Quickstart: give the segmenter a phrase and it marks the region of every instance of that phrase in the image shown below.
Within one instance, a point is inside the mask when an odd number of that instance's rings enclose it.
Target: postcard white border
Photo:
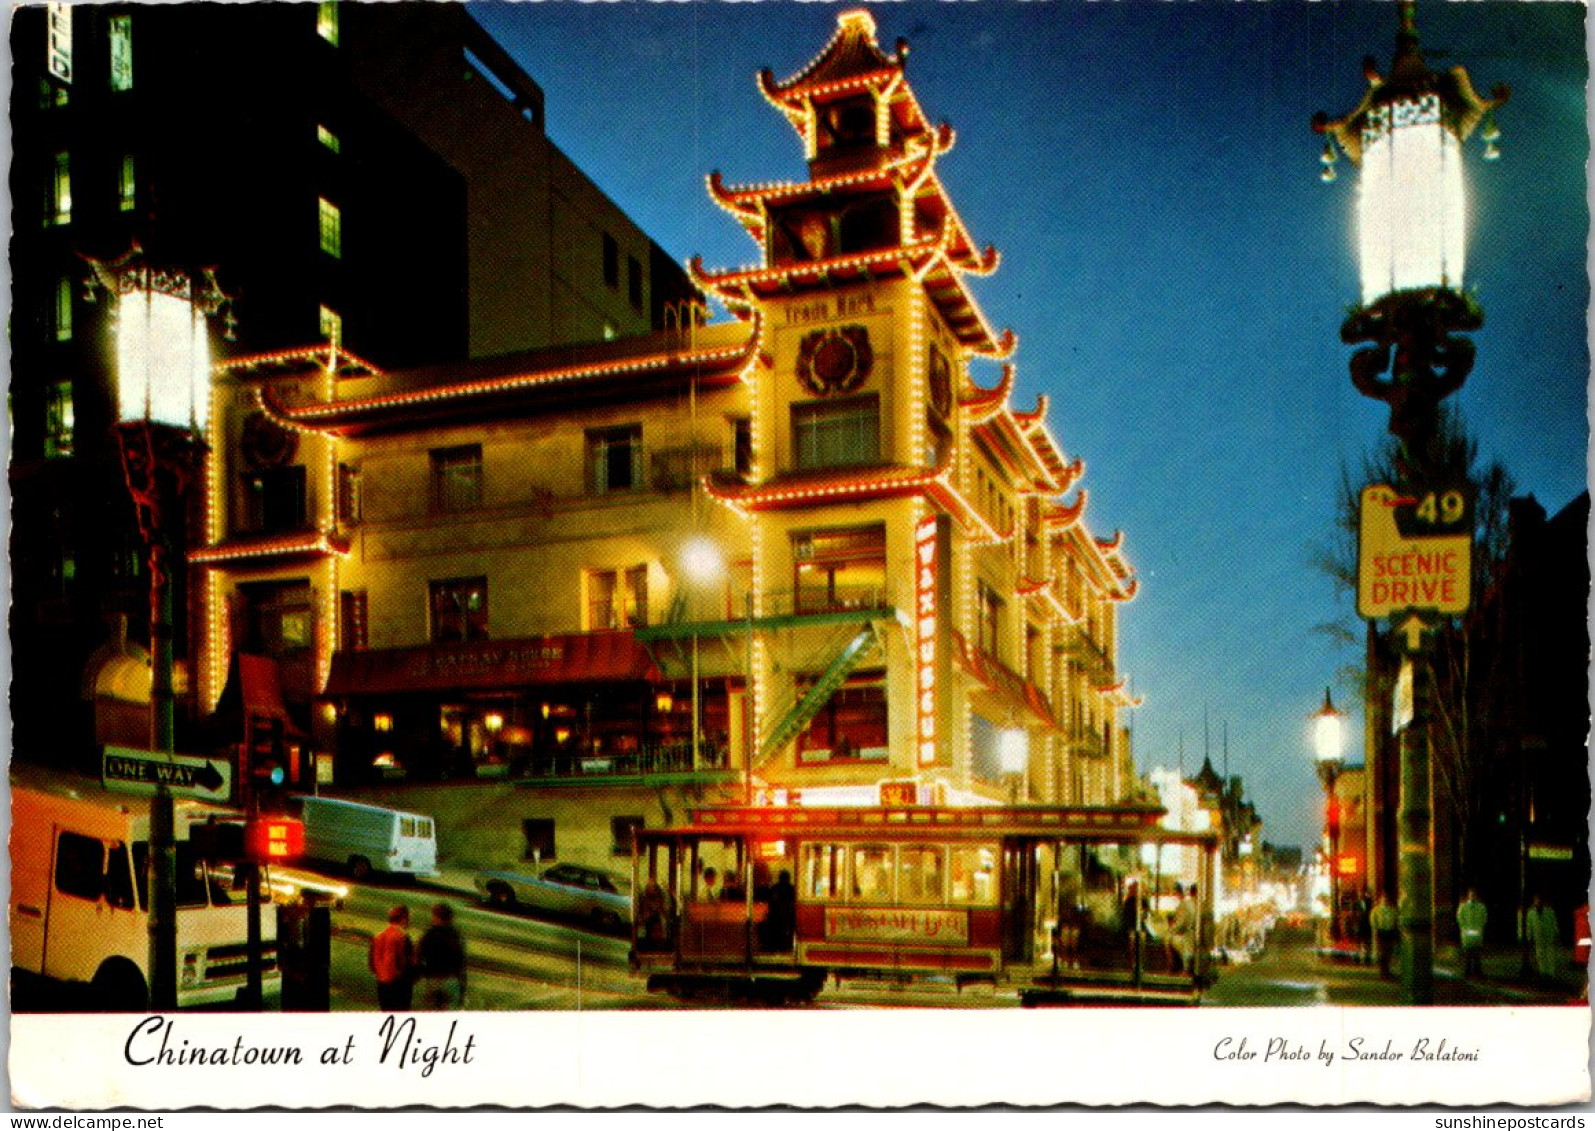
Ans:
[[[10,1060],[13,1103],[22,1108],[59,1107],[75,1110],[358,1106],[367,1108],[561,1105],[611,1107],[918,1105],[1310,1104],[1552,1105],[1585,1101],[1590,1095],[1588,1007],[1393,1009],[1348,1008],[1147,1010],[1049,1009],[690,1011],[414,1014],[420,1044],[443,1044],[452,1025],[454,1058],[427,1071],[425,1061],[399,1066],[399,1043],[382,1060],[381,1013],[262,1015],[184,1014],[160,1021],[136,1016],[14,1015]],[[288,1045],[302,1051],[298,1065],[134,1064],[155,1054],[157,1032],[165,1032],[168,1050]],[[1439,1054],[1441,1043],[1461,1059],[1413,1059],[1415,1047]],[[1350,1050],[1400,1053],[1400,1059],[1347,1059]]]

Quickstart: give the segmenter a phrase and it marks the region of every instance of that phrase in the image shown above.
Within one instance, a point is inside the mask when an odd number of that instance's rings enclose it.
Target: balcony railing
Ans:
[[[626,752],[584,752],[575,750],[536,753],[523,756],[510,764],[510,777],[522,780],[542,780],[597,779],[662,774],[688,773],[694,771],[692,742],[688,740],[674,740],[667,742],[645,743],[637,750]],[[729,768],[729,749],[724,743],[711,741],[706,737],[699,744],[699,770],[720,770]]]

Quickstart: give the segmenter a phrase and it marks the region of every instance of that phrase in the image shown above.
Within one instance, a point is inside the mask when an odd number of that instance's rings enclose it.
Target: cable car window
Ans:
[[[932,845],[904,845],[899,848],[898,895],[900,903],[911,905],[939,905],[944,902],[946,873],[943,847]]]
[[[801,875],[802,893],[805,898],[828,900],[841,898],[844,884],[846,854],[842,846],[831,844],[811,844],[805,846]]]
[[[991,846],[954,846],[950,851],[950,901],[955,904],[985,906],[995,905],[996,900],[996,852]]]
[[[852,867],[852,893],[854,901],[884,903],[893,902],[893,882],[892,849],[886,845],[859,845],[854,848],[851,855]]]

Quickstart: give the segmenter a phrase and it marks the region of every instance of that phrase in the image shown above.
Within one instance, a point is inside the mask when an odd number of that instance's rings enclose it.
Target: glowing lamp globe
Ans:
[[[1025,771],[1028,763],[1029,753],[1028,733],[1024,729],[1008,728],[1000,732],[998,739],[998,753],[1000,769],[1004,774],[1019,774]]]
[[[208,421],[211,365],[206,313],[186,295],[139,285],[124,290],[117,301],[117,371],[119,420],[125,422],[149,421],[186,430],[203,431]]]
[[[1338,763],[1342,758],[1342,716],[1333,706],[1327,687],[1323,708],[1314,715],[1314,743],[1317,759],[1320,765],[1330,765]]]
[[[1462,289],[1466,246],[1465,223],[1466,207],[1461,140],[1448,126],[1439,94],[1427,93],[1413,99],[1404,99],[1371,108],[1362,125],[1362,164],[1358,205],[1358,244],[1362,303],[1368,307],[1392,292],[1435,288]]]
[[[687,576],[697,583],[708,583],[718,580],[724,572],[724,559],[718,546],[706,536],[696,535],[689,539],[683,547],[681,555],[682,566]]]

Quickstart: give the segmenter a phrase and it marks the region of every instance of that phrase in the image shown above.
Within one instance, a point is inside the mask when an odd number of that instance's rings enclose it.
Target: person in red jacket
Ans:
[[[371,940],[368,963],[376,980],[379,1008],[386,1012],[409,1011],[411,1007],[414,967],[413,943],[408,933],[409,915],[407,906],[395,905],[388,913],[388,925]]]

